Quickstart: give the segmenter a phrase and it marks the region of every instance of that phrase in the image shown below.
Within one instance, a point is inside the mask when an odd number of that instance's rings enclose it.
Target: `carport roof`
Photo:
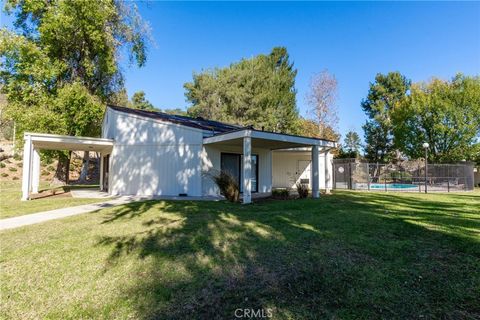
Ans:
[[[47,134],[26,132],[24,135],[24,139],[26,140],[30,139],[34,148],[36,149],[57,150],[84,151],[104,152],[112,149],[113,145],[113,140],[111,139],[84,137],[69,136],[63,135]]]

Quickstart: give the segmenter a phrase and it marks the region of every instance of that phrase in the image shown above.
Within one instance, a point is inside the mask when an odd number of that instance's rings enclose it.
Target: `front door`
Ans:
[[[234,177],[238,184],[241,192],[243,192],[243,155],[239,154],[221,153],[221,170],[230,173]],[[257,180],[258,172],[258,155],[252,155],[252,169],[251,173],[252,177],[251,185],[252,189],[252,192],[258,192],[258,178]]]

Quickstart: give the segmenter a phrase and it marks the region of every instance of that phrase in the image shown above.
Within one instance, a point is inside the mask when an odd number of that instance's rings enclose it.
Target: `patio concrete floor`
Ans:
[[[99,198],[99,199],[103,198],[107,198],[111,197],[108,193],[104,191],[100,191],[99,189],[86,188],[84,189],[72,189],[70,192],[72,197],[75,198]]]

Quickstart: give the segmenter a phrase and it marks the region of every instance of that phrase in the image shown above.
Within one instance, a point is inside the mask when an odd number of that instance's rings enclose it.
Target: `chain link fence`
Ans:
[[[466,162],[455,164],[427,164],[427,170],[423,161],[410,161],[399,164],[389,164],[369,163],[352,160],[339,159],[335,159],[333,164],[334,174],[334,189],[341,189],[363,190],[374,191],[425,192],[425,188],[429,192],[441,192],[470,191],[474,189],[474,163]]]

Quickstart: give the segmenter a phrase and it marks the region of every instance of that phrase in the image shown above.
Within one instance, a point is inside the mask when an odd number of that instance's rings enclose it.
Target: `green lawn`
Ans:
[[[17,216],[38,212],[62,208],[85,204],[94,203],[104,201],[104,199],[97,199],[77,198],[57,196],[27,201],[21,201],[21,182],[17,181],[0,181],[0,219]],[[41,189],[47,189],[47,184],[45,183],[40,184]],[[70,187],[63,187],[68,191]]]
[[[319,200],[267,201],[246,206],[221,202],[190,202],[150,201],[131,204],[0,233],[1,255],[1,308],[3,316],[8,319],[233,319],[236,308],[271,309],[274,319],[314,319],[322,318],[345,319],[411,319],[416,318],[471,319],[480,318],[480,193],[448,194],[412,194],[339,192]]]

